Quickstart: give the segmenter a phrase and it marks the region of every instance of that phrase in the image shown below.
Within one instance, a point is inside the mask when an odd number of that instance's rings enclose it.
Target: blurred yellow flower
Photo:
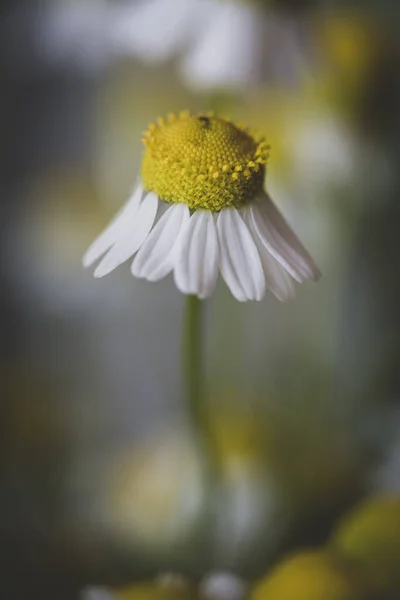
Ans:
[[[237,576],[230,572],[211,572],[201,582],[199,586],[199,598],[202,600],[245,600],[248,596],[248,586],[246,582]]]
[[[342,11],[335,14],[330,14],[316,20],[316,35],[322,50],[325,54],[331,67],[339,78],[343,86],[343,77],[347,84],[361,84],[372,65],[380,49],[381,37],[377,24],[362,11]]]
[[[354,570],[347,564],[330,555],[328,552],[315,550],[316,551],[305,551],[287,558],[262,580],[255,585],[251,595],[251,600],[361,600],[366,598],[366,583],[362,579],[359,573]]]
[[[261,463],[264,455],[266,430],[266,423],[257,416],[253,411],[237,407],[233,407],[231,403],[230,406],[224,409],[220,407],[213,407],[213,416],[210,425],[211,433],[218,455],[220,461],[224,464],[231,464],[234,462],[245,462],[251,460],[259,464]],[[227,391],[222,390],[221,395],[225,396],[235,402],[235,392],[230,393]]]
[[[368,499],[343,518],[335,532],[332,538],[331,547],[347,558],[354,559],[367,569],[373,579],[381,589],[395,591],[400,595],[400,496],[375,496]]]

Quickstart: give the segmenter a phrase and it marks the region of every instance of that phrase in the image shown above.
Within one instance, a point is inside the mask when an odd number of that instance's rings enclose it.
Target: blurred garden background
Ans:
[[[113,589],[172,570],[196,581],[212,570],[228,570],[250,582],[261,579],[290,552],[332,544],[343,517],[365,500],[387,494],[400,499],[400,317],[400,7],[397,0],[270,0],[243,3],[248,11],[257,11],[260,69],[250,76],[223,78],[206,70],[225,52],[225,36],[216,37],[207,51],[193,51],[221,8],[233,15],[242,0],[147,0],[153,11],[144,20],[142,0],[7,0],[0,11],[0,92],[2,152],[1,185],[1,347],[0,598],[76,600],[84,587],[94,584]],[[261,303],[237,303],[221,280],[206,307],[204,403],[210,419],[210,445],[215,451],[216,477],[209,481],[197,447],[186,401],[181,360],[183,298],[169,278],[155,284],[132,278],[127,264],[100,281],[82,269],[81,255],[128,196],[140,167],[142,131],[159,116],[182,110],[217,110],[262,131],[272,147],[265,186],[324,272],[319,284],[298,287],[296,300],[281,304],[270,294]],[[378,598],[400,598],[400,532],[399,504],[387,526],[391,547],[386,551],[392,566]],[[238,66],[255,34],[243,16],[243,36],[234,37]],[[182,20],[189,4],[196,4],[196,20],[183,32]],[[256,600],[290,600],[291,596],[262,596]],[[136,24],[138,6],[143,25]]]

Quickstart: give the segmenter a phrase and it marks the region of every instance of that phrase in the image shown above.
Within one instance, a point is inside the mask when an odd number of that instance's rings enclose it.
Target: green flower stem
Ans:
[[[184,340],[184,360],[189,410],[196,432],[200,434],[202,438],[207,437],[207,413],[203,395],[203,334],[202,330],[203,318],[202,314],[203,310],[202,301],[193,295],[186,296],[186,310]]]
[[[198,524],[196,536],[198,546],[198,554],[196,560],[196,565],[200,572],[210,568],[210,556],[212,556],[213,540],[213,531],[215,524],[214,492],[218,481],[218,463],[216,449],[214,445],[212,433],[210,429],[210,421],[207,404],[204,392],[204,352],[203,323],[204,301],[200,300],[195,296],[189,294],[186,298],[186,310],[184,327],[183,350],[183,363],[186,381],[187,404],[195,441],[202,461],[203,469],[203,481],[207,495],[206,505]]]
[[[189,294],[186,301],[186,316],[183,351],[184,352],[183,361],[186,379],[187,406],[193,429],[201,454],[203,458],[209,484],[216,478],[218,470],[218,455],[210,425],[210,418],[207,403],[204,392],[204,376],[203,315],[204,301],[200,300],[195,296]]]

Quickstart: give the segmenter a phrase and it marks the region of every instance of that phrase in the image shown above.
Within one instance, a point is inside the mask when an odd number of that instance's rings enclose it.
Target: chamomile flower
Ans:
[[[176,285],[181,292],[205,298],[212,294],[220,271],[234,297],[240,301],[263,299],[267,286],[281,301],[290,298],[294,292],[293,279],[301,283],[307,280],[317,280],[320,274],[316,265],[263,188],[269,146],[264,139],[251,134],[247,128],[211,114],[195,116],[183,111],[179,116],[171,115],[167,120],[161,119],[146,130],[143,140],[145,146],[140,177],[129,200],[114,220],[89,248],[83,259],[84,266],[90,266],[103,256],[94,273],[95,277],[103,277],[136,254],[130,270],[134,276],[157,282],[172,271]]]
[[[256,0],[141,0],[126,11],[122,19],[116,12],[112,32],[112,45],[117,53],[137,56],[147,62],[162,62],[181,54],[180,72],[185,82],[196,89],[225,88],[237,90],[277,78],[288,84],[298,80],[304,74],[311,55],[306,43],[307,37],[302,33],[303,24],[287,15],[280,14]]]

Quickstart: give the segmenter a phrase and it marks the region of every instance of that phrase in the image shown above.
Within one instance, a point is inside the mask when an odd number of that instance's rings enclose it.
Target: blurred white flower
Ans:
[[[373,490],[382,493],[400,493],[400,435],[398,435],[388,452],[383,462],[375,472],[372,477],[371,486]]]
[[[33,30],[35,51],[39,60],[50,66],[61,67],[67,66],[93,72],[107,65],[112,56],[112,48],[110,43],[109,28],[110,7],[105,0],[63,0],[52,3],[43,9],[36,17]]]
[[[262,6],[257,1],[245,2],[241,0],[142,0],[111,3],[106,0],[61,0],[44,5],[38,13],[22,12],[14,23],[16,32],[22,25],[33,33],[33,54],[24,58],[42,65],[77,68],[92,72],[124,57],[136,56],[147,62],[163,62],[181,55],[180,73],[187,84],[197,89],[222,89],[235,90],[277,79],[284,83],[294,84],[306,73],[311,57],[309,37],[304,30],[304,20],[283,14]]]
[[[199,586],[198,594],[186,578],[178,574],[161,574],[153,581],[138,582],[115,590],[101,587],[86,587],[81,594],[81,600],[190,600],[196,598],[203,600],[245,600],[248,591],[246,583],[236,575],[226,572],[215,572],[204,577]]]
[[[165,549],[170,552],[174,544],[192,534],[204,507],[205,497],[204,477],[202,461],[190,437],[173,433],[147,443],[122,457],[113,469],[109,480],[110,490],[106,492],[102,519],[108,522],[115,535],[128,544],[137,544],[158,551]]]
[[[232,573],[228,572],[215,572],[205,576],[200,585],[200,597],[206,600],[245,600],[248,592],[248,587],[245,581]]]
[[[239,457],[233,453],[226,457],[223,466],[223,471],[217,492],[216,513],[216,521],[214,532],[215,559],[217,563],[231,569],[237,568],[242,562],[244,556],[250,556],[258,544],[261,531],[269,530],[269,541],[263,545],[265,555],[269,556],[276,550],[276,546],[282,538],[288,523],[287,515],[282,516],[280,493],[276,482],[257,462],[257,457],[252,455]],[[224,594],[223,589],[229,589],[228,581],[221,576],[211,580],[208,586],[210,590],[221,590],[220,594],[215,595],[219,598],[237,598]]]
[[[13,68],[29,67],[29,73],[51,69],[67,69],[92,75],[108,65],[120,55],[114,51],[112,30],[119,27],[115,24],[124,19],[124,12],[129,9],[112,4],[107,0],[43,0],[39,6],[27,6],[11,10],[7,16],[7,25],[5,33],[9,50],[7,58]]]
[[[114,594],[109,590],[105,588],[97,587],[87,587],[82,591],[81,596],[81,600],[114,600]]]
[[[122,55],[135,55],[147,62],[155,62],[168,59],[188,43],[199,27],[204,27],[212,15],[212,8],[215,0],[139,0],[139,2],[128,2],[114,8],[111,26],[111,38],[116,52]]]
[[[384,151],[367,136],[363,136],[351,122],[333,108],[316,107],[310,112],[305,114],[301,119],[295,118],[291,124],[282,135],[290,157],[291,169],[290,176],[293,188],[296,192],[296,203],[298,194],[316,207],[324,205],[337,204],[337,198],[341,197],[345,199],[341,205],[353,210],[365,210],[367,202],[373,207],[373,198],[378,198],[381,203],[381,187],[393,185],[393,174]],[[328,215],[328,219],[332,222],[332,215]]]
[[[236,570],[262,546],[264,556],[272,557],[291,524],[292,517],[282,507],[282,499],[278,483],[272,474],[267,472],[258,448],[252,450],[247,454],[245,449],[235,448],[242,441],[228,440],[226,450],[217,447],[216,452],[221,467],[219,477],[210,482],[206,467],[194,440],[190,435],[174,428],[157,437],[120,452],[112,461],[108,460],[96,500],[90,506],[93,527],[108,534],[122,547],[139,551],[151,551],[163,565],[179,560],[184,564],[199,552],[207,540],[210,564],[219,564],[223,569]],[[158,585],[177,584],[179,580],[165,575],[156,580]],[[218,435],[225,437],[221,430]]]
[[[185,82],[196,89],[225,88],[234,90],[276,79],[288,83],[296,82],[305,73],[310,56],[306,39],[302,34],[302,23],[293,18],[276,14],[273,10],[263,8],[256,2],[244,2],[239,0],[141,0],[138,4],[115,12],[111,34],[113,47],[116,53],[137,56],[148,62],[165,61],[179,54],[183,54],[180,66],[180,72]]]
[[[310,190],[320,193],[330,184],[343,185],[354,172],[360,149],[350,128],[338,117],[322,113],[318,116],[314,115],[298,122],[298,127],[291,131],[290,138],[294,171],[294,176]]]

